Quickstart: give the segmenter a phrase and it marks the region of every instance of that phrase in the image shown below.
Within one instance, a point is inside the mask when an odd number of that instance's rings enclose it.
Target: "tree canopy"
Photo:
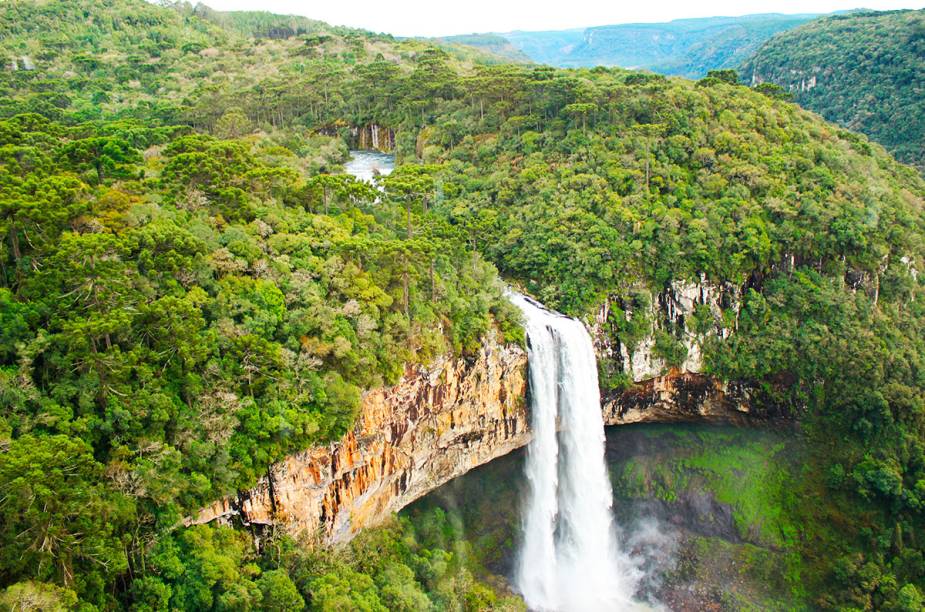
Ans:
[[[744,385],[761,410],[798,421],[814,451],[801,492],[804,531],[798,543],[811,606],[902,609],[925,589],[925,423],[923,251],[925,181],[865,137],[827,123],[769,90],[751,91],[723,70],[697,82],[615,69],[558,70],[543,66],[498,64],[429,44],[259,14],[225,18],[181,3],[158,7],[139,0],[41,3],[15,0],[0,7],[0,47],[18,66],[0,74],[0,485],[0,572],[6,601],[36,600],[144,609],[198,608],[422,608],[463,595],[473,608],[490,607],[494,594],[467,580],[453,582],[451,551],[420,547],[387,530],[378,561],[264,558],[244,532],[215,527],[179,528],[180,519],[202,505],[254,483],[269,464],[296,450],[337,439],[352,426],[363,390],[397,381],[407,364],[426,363],[440,353],[471,354],[490,333],[522,342],[518,316],[504,298],[499,274],[555,308],[590,319],[605,300],[615,305],[601,333],[631,349],[649,332],[669,364],[682,362],[681,326],[645,315],[675,282],[707,283],[724,294],[720,310],[699,309],[696,316],[706,370],[724,383]],[[357,132],[372,125],[395,131],[397,170],[374,186],[359,183],[340,171]],[[627,384],[621,371],[604,383]]]

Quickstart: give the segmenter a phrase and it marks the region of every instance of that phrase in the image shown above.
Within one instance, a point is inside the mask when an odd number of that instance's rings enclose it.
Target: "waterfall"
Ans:
[[[509,297],[524,313],[528,338],[529,376],[533,439],[528,447],[525,467],[528,489],[523,521],[523,534],[515,582],[530,610],[567,611],[627,610],[639,606],[632,598],[639,576],[634,564],[619,549],[612,511],[612,491],[604,460],[604,431],[600,405],[596,360],[590,336],[581,322],[548,310],[526,297],[514,294]]]

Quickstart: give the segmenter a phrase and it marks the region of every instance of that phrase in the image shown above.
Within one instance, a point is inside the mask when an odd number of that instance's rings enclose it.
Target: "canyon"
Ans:
[[[473,468],[527,444],[531,435],[525,401],[527,353],[520,347],[486,340],[476,356],[468,359],[441,357],[428,367],[408,368],[400,382],[392,387],[373,390],[364,395],[356,427],[341,440],[330,445],[311,448],[276,463],[253,489],[220,501],[202,510],[189,524],[239,520],[247,525],[278,525],[324,545],[347,541],[359,530],[375,524],[431,490]]]
[[[527,405],[527,355],[523,348],[488,338],[474,357],[441,357],[428,366],[409,367],[396,385],[364,393],[356,427],[340,441],[298,452],[273,465],[255,487],[219,501],[187,520],[187,524],[239,522],[257,527],[275,525],[323,546],[349,541],[359,530],[375,525],[413,501],[450,480],[528,443],[532,435]],[[734,385],[725,384],[699,371],[701,364],[693,335],[686,341],[691,357],[679,368],[667,368],[650,351],[651,339],[646,337],[631,354],[625,346],[615,346],[602,331],[610,305],[606,302],[589,326],[599,360],[614,360],[632,373],[633,384],[621,390],[602,390],[602,416],[606,425],[670,422],[722,422],[744,424],[751,420],[747,393]],[[693,285],[673,288],[653,302],[653,320],[673,320],[683,322],[697,304],[718,305],[719,292]]]

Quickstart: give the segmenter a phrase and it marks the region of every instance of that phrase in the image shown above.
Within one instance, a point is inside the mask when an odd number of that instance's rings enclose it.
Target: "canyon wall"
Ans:
[[[700,278],[700,282],[676,281],[655,295],[642,288],[636,293],[643,298],[630,301],[613,298],[606,299],[589,325],[603,372],[619,375],[628,385],[610,389],[606,375],[602,381],[602,407],[606,425],[618,425],[646,422],[709,421],[744,423],[751,417],[748,389],[744,385],[723,383],[703,373],[702,344],[709,333],[725,339],[734,331],[721,324],[727,320],[736,321],[740,302],[740,289],[732,285],[717,285]],[[683,359],[671,365],[657,348],[657,336],[660,332],[683,353]],[[625,340],[633,335],[622,322],[639,321],[632,341]],[[694,322],[698,317],[711,323],[698,325]]]
[[[414,500],[451,479],[527,443],[530,438],[525,400],[527,356],[523,348],[487,341],[473,359],[440,358],[432,366],[409,368],[399,384],[365,393],[355,429],[337,443],[297,453],[274,465],[256,487],[203,509],[189,524],[238,520],[255,525],[280,524],[294,534],[308,535],[324,545],[349,540],[358,530],[377,523]]]
[[[253,525],[281,525],[294,534],[307,535],[322,545],[347,541],[361,528],[375,525],[414,500],[471,469],[527,444],[530,439],[526,376],[527,356],[522,348],[486,340],[477,355],[469,359],[439,358],[432,366],[408,368],[398,385],[365,393],[355,429],[338,442],[294,454],[275,464],[254,488],[204,508],[189,524],[238,521]],[[739,291],[731,287],[718,287],[703,283],[675,283],[646,302],[644,320],[648,326],[631,347],[620,341],[621,334],[613,326],[634,316],[628,303],[606,300],[589,326],[602,367],[616,368],[630,384],[614,389],[602,384],[602,406],[605,424],[616,425],[646,422],[706,421],[744,423],[752,419],[747,387],[720,382],[702,373],[701,344],[707,332],[725,337],[732,331],[718,326],[699,333],[691,322],[698,307],[705,308],[720,322],[724,311],[737,312]],[[686,351],[683,362],[670,367],[656,349],[654,337],[658,330],[669,330]]]

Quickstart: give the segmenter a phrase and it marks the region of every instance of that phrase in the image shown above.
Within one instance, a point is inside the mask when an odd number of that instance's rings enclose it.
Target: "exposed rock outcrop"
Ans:
[[[744,421],[750,414],[748,391],[744,386],[724,384],[703,373],[702,345],[708,333],[726,338],[734,331],[722,326],[724,312],[731,312],[735,321],[740,301],[740,289],[731,285],[717,285],[702,279],[698,282],[676,281],[654,296],[643,289],[636,293],[645,295],[634,303],[614,298],[605,300],[590,326],[599,358],[606,371],[623,375],[631,384],[627,389],[614,390],[602,385],[602,401],[605,423],[611,425],[645,422],[701,421]],[[684,356],[674,367],[656,349],[656,334],[661,332],[677,344]],[[622,321],[642,321],[635,328],[648,330],[631,345],[620,340],[627,335],[619,331]],[[694,321],[697,316],[713,323],[696,325]]]
[[[740,386],[724,384],[711,377],[698,373],[673,370],[667,374],[637,383],[622,392],[612,392],[604,396],[602,404],[605,425],[620,425],[644,422],[664,422],[699,421],[744,423],[751,417],[747,390]]]
[[[697,330],[692,320],[698,307],[703,308],[716,323],[710,332],[724,338],[733,331],[718,324],[725,310],[738,311],[740,298],[738,288],[730,285],[719,286],[703,280],[699,282],[676,281],[655,296],[651,296],[645,289],[636,293],[647,293],[646,305],[638,312],[639,308],[623,300],[609,298],[603,303],[590,327],[599,357],[612,362],[635,383],[645,381],[668,374],[670,367],[655,349],[655,333],[660,329],[677,338],[685,352],[685,358],[678,366],[679,371],[698,373],[702,368],[702,344],[706,333]],[[621,317],[628,321],[640,316],[649,332],[631,346],[621,340],[614,317]]]
[[[297,453],[274,465],[254,489],[206,507],[190,524],[237,519],[249,524],[280,524],[293,533],[311,534],[324,544],[349,540],[357,530],[374,524],[447,481],[529,442],[526,396],[526,354],[520,347],[486,342],[474,359],[441,358],[429,367],[409,368],[398,385],[365,393],[355,429],[337,443]]]

